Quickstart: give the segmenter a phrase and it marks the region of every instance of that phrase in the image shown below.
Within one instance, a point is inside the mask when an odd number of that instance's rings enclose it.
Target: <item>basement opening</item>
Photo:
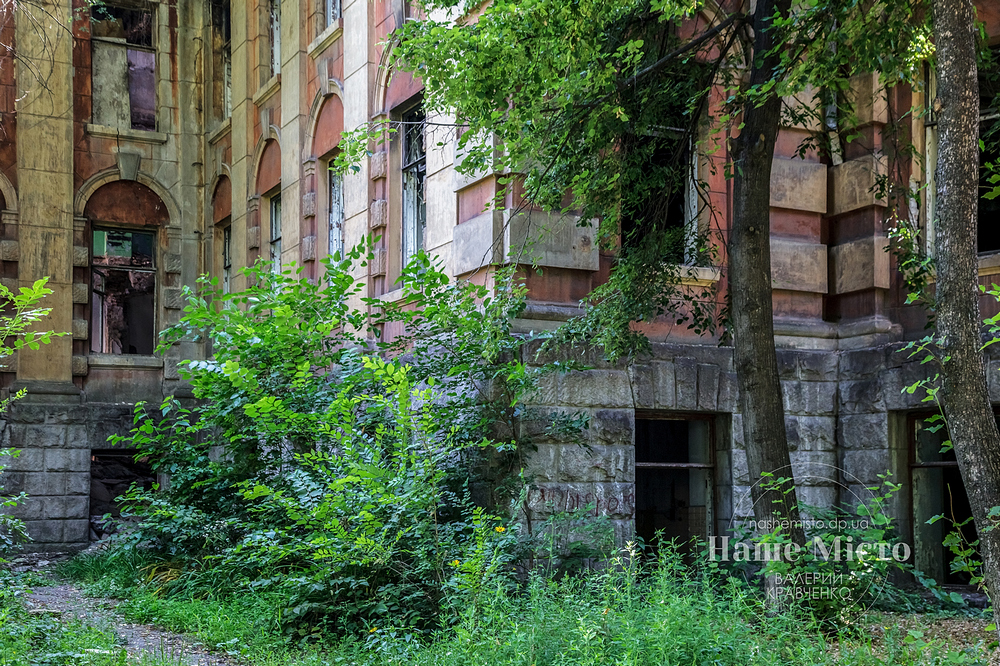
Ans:
[[[118,498],[125,494],[133,484],[147,490],[151,489],[156,478],[151,467],[145,458],[136,459],[137,450],[125,449],[94,449],[91,455],[90,518],[90,540],[99,540],[112,533],[114,529],[112,525],[106,523],[105,516],[109,515],[114,518],[121,517],[121,507]]]
[[[942,452],[942,446],[949,437],[945,428],[935,429],[936,424],[927,424],[925,415],[911,417],[911,484],[914,521],[914,566],[928,576],[943,585],[970,585],[971,579],[968,573],[951,571],[956,557],[944,543],[945,537],[954,530],[953,524],[962,525],[959,529],[967,544],[976,541],[976,531],[971,519],[973,515],[953,448]],[[937,515],[945,518],[930,522]]]
[[[689,551],[692,539],[706,540],[711,531],[714,466],[712,451],[712,421],[705,417],[645,414],[636,418],[635,437],[636,510],[635,517],[636,536],[654,551],[662,544],[675,540],[682,551]]]

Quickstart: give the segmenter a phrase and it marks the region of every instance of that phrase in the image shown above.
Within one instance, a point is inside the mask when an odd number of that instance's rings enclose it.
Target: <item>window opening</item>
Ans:
[[[341,175],[330,168],[328,172],[328,196],[329,206],[328,229],[328,255],[332,258],[339,255],[343,259],[343,229],[344,217],[343,194],[343,180]]]
[[[94,52],[92,68],[94,99],[94,122],[112,126],[151,131],[156,130],[155,113],[155,52],[153,48],[153,11],[98,4],[92,10],[94,23],[92,34],[96,38],[92,45]]]
[[[402,155],[402,225],[403,229],[402,248],[404,266],[424,245],[424,236],[426,225],[426,208],[425,191],[426,169],[425,136],[425,114],[422,103],[402,115],[403,132]]]
[[[269,18],[270,74],[272,77],[278,74],[281,69],[281,11],[280,0],[269,0],[268,8]]]
[[[218,0],[213,0],[212,7],[213,24],[218,47],[218,57],[216,61],[218,69],[215,79],[220,87],[221,98],[217,102],[221,104],[221,117],[225,119],[231,116],[232,101],[231,12],[229,3]]]
[[[641,419],[635,421],[636,500],[635,527],[637,536],[654,548],[675,538],[682,549],[689,547],[693,538],[707,539],[711,531],[714,466],[712,458],[711,435],[711,421],[703,419],[659,418]]]
[[[913,503],[914,533],[914,566],[941,584],[969,585],[970,576],[963,572],[953,572],[951,568],[956,556],[943,544],[945,536],[952,531],[951,520],[960,523],[972,517],[971,508],[958,465],[954,450],[941,451],[943,443],[949,438],[945,428],[932,432],[933,424],[927,424],[924,416],[911,417],[911,484]],[[975,525],[970,521],[960,529],[970,544],[976,540]],[[933,517],[943,514],[946,519],[927,524]]]
[[[222,290],[225,295],[231,293],[232,263],[232,226],[230,224],[223,227],[222,232]]]
[[[693,148],[689,134],[683,130],[667,128],[655,135],[626,135],[622,140],[621,149],[627,153],[627,168],[622,181],[623,189],[636,195],[622,198],[621,221],[621,246],[626,249],[640,247],[645,237],[656,232],[667,232],[674,248],[669,260],[678,264],[693,261],[691,244],[696,217]]]
[[[92,318],[91,351],[96,353],[152,355],[154,351],[155,335],[155,312],[154,305],[156,278],[154,259],[155,234],[148,232],[108,229],[95,229],[93,233],[92,288]]]
[[[272,272],[279,275],[281,271],[281,253],[282,249],[281,234],[281,199],[280,194],[276,193],[270,199],[269,205],[270,215],[270,258],[272,266]]]
[[[324,26],[329,27],[339,20],[341,16],[341,7],[340,0],[321,0],[324,5]]]
[[[137,450],[132,449],[91,450],[90,483],[90,516],[91,540],[101,539],[115,532],[114,521],[105,524],[104,516],[109,514],[114,518],[119,518],[121,514],[121,506],[117,499],[126,493],[132,484],[147,490],[151,489],[155,480],[155,475],[146,458],[136,459]]]

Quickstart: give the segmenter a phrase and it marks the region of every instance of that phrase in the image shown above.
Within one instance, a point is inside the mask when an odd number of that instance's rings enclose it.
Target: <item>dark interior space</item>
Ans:
[[[135,460],[136,451],[125,449],[92,450],[91,459],[90,515],[91,530],[90,539],[97,540],[112,532],[113,528],[104,524],[104,516],[108,514],[115,518],[120,517],[120,507],[116,499],[126,493],[133,484],[144,489],[151,489],[155,480],[155,476],[150,465],[143,459]]]
[[[656,419],[637,419],[635,444],[636,462],[636,535],[654,551],[662,544],[674,540],[687,552],[692,538],[707,538],[712,491],[711,486],[712,474],[709,421],[700,420]]]

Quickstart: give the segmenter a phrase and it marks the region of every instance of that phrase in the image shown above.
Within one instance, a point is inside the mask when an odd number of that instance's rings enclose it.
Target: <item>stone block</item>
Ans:
[[[90,288],[86,283],[74,283],[72,286],[72,297],[73,303],[81,304],[85,304],[89,302]]]
[[[183,264],[183,256],[179,253],[170,252],[172,253],[166,253],[164,257],[164,270],[168,273],[176,273],[178,274],[182,272]]]
[[[662,409],[673,409],[677,406],[676,391],[676,380],[675,367],[673,363],[662,362],[653,364],[654,375],[653,378],[653,398],[655,408]]]
[[[720,374],[718,405],[717,403],[718,411],[725,413],[730,413],[735,412],[738,408],[738,401],[739,397],[737,379],[735,372],[724,372]]]
[[[374,230],[386,227],[388,220],[388,205],[387,200],[382,199],[372,201],[369,207],[369,229]]]
[[[44,449],[31,448],[20,450],[17,456],[7,455],[0,456],[0,467],[4,467],[8,470],[13,471],[40,471],[44,469]]]
[[[507,219],[503,229],[503,244],[506,262],[532,264],[537,266],[592,271],[599,270],[599,256],[596,238],[596,224],[581,221],[578,217],[564,214],[530,211],[514,214],[508,210],[503,212]]]
[[[52,447],[64,448],[66,431],[64,427],[56,425],[41,425],[13,423],[10,426],[11,438],[11,447],[18,449]]]
[[[527,502],[529,511],[539,516],[551,515],[555,513],[580,510],[594,500],[594,489],[593,484],[585,483],[555,483],[543,483],[535,484],[527,490]],[[584,499],[589,497],[589,502]]]
[[[302,238],[301,253],[301,261],[315,261],[317,258],[317,250],[316,235],[309,235]]]
[[[748,466],[747,455],[745,450],[736,450],[732,452],[731,462],[732,464],[732,483],[735,485],[741,485],[750,486],[750,480]]]
[[[836,418],[832,416],[824,416],[788,415],[785,419],[789,449],[793,451],[834,451],[836,447]]]
[[[630,447],[620,446],[605,446],[597,445],[589,446],[563,445],[559,454],[559,482],[634,482],[634,469],[632,464],[634,453]]]
[[[164,307],[170,309],[182,309],[185,305],[185,299],[182,290],[179,288],[165,288],[162,290]]]
[[[844,452],[842,458],[842,467],[848,480],[861,484],[880,484],[879,474],[884,474],[892,469],[891,452],[887,449],[867,449],[865,450],[849,450]]]
[[[812,382],[795,380],[797,381],[782,381],[783,397],[786,414],[820,415],[833,414],[836,404],[837,384],[833,382]]]
[[[676,407],[680,409],[695,410],[698,404],[698,364],[696,358],[686,357],[678,357],[673,360],[676,398]]]
[[[656,405],[655,399],[656,395],[655,386],[655,370],[653,366],[645,363],[641,364],[636,364],[629,366],[628,370],[633,389],[634,400],[636,409],[654,409]]]
[[[177,380],[181,378],[179,370],[179,364],[180,360],[175,358],[164,358],[164,379],[169,380]]]
[[[876,194],[877,179],[886,174],[886,167],[883,159],[873,155],[865,156],[846,161],[841,164],[829,167],[830,187],[831,214],[836,216],[870,206],[886,206],[887,202]]]
[[[68,544],[71,543],[87,543],[89,540],[89,519],[81,519],[77,520],[68,520],[64,521],[63,532],[63,542]]]
[[[772,238],[770,242],[771,250],[771,273],[773,289],[822,293],[828,293],[827,245]]]
[[[316,194],[315,192],[307,192],[302,195],[302,213],[303,217],[315,217],[317,213]]]
[[[827,485],[822,486],[810,485],[797,485],[796,490],[797,499],[802,503],[815,507],[820,507],[824,508],[836,505],[839,498],[839,491],[837,486]]]
[[[635,423],[633,410],[625,409],[612,410],[608,409],[599,409],[592,414],[590,421],[590,442],[597,445],[630,447],[634,445],[634,435]]]
[[[66,474],[66,495],[85,495],[89,496],[90,488],[90,472],[82,473],[71,472]]]
[[[0,242],[0,260],[14,262],[18,262],[20,258],[19,253],[19,242],[15,240],[4,240]]]
[[[812,381],[829,381],[839,379],[838,368],[839,358],[837,354],[825,352],[797,351],[796,356],[797,373],[800,379]]]
[[[700,410],[709,411],[716,411],[718,403],[720,369],[716,365],[699,364],[697,369],[698,377],[698,396],[697,405]]]
[[[72,337],[76,340],[86,340],[89,336],[89,322],[85,319],[72,319]]]
[[[86,426],[82,425],[71,425],[66,427],[66,446],[69,448],[76,448],[89,449],[90,445],[87,436]]]
[[[890,285],[890,259],[888,238],[880,236],[873,236],[830,247],[829,281],[831,294],[844,294],[874,288],[888,289]]]
[[[26,481],[26,473],[14,471],[8,469],[0,473],[0,488],[3,488],[5,493],[14,494],[18,494],[25,491]]]
[[[258,226],[247,227],[246,234],[247,248],[251,250],[260,248],[260,227]]]
[[[566,373],[559,378],[559,392],[560,402],[555,404],[562,404],[573,407],[632,407],[631,388],[625,371],[605,370],[588,370]]]
[[[776,354],[777,368],[780,379],[794,379],[798,377],[797,371],[798,367],[797,355],[797,351],[792,349],[777,349]]]
[[[369,177],[373,180],[384,178],[387,176],[387,151],[379,151],[370,155],[369,160]]]
[[[836,486],[840,481],[840,471],[836,451],[806,451],[798,450],[790,453],[793,474],[797,484],[801,484],[805,486]]]
[[[86,246],[74,246],[73,247],[73,267],[87,267],[90,261],[89,248]]]
[[[840,447],[846,450],[860,450],[889,449],[888,432],[888,415],[884,411],[874,413],[850,414],[841,414],[837,420],[837,439]]]
[[[43,520],[46,518],[45,511],[45,505],[48,498],[42,497],[28,497],[16,505],[9,513],[24,521]]]
[[[827,201],[827,168],[824,164],[796,159],[775,158],[772,163],[770,187],[770,207],[818,213],[826,213]]]
[[[89,372],[89,360],[87,356],[83,355],[74,355],[71,359],[71,371],[73,376],[86,376]]]
[[[41,520],[37,521],[25,521],[25,527],[30,539],[37,544],[48,544],[61,543],[63,540],[63,521],[57,520]]]
[[[38,497],[43,496],[62,496],[66,494],[67,482],[67,473],[63,472],[29,472],[24,474],[24,486],[23,490],[30,495]]]
[[[861,413],[882,412],[886,410],[885,402],[883,398],[880,380],[876,379],[849,381],[841,382],[839,391],[840,401],[840,412],[845,413]]]
[[[633,517],[635,512],[635,484],[631,483],[594,483],[594,497],[592,501],[595,505],[596,513],[600,515],[615,517]],[[592,502],[585,497],[584,502],[585,506]]]
[[[529,483],[554,482],[558,480],[559,466],[559,452],[562,447],[557,444],[538,444],[533,451],[527,452],[524,471],[525,480]]]
[[[44,449],[44,468],[47,471],[74,472],[89,472],[90,468],[90,452],[86,449]]]

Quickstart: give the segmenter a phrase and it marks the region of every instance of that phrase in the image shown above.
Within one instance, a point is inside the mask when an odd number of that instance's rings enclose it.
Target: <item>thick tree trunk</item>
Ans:
[[[936,167],[936,310],[937,332],[941,340],[944,411],[977,528],[989,592],[996,594],[1000,561],[1000,530],[987,531],[989,509],[1000,504],[1000,439],[988,393],[981,336],[982,325],[978,300],[977,213],[979,154],[979,98],[977,68],[977,34],[973,0],[935,0],[933,10],[938,82],[938,159]]]
[[[733,157],[735,168],[732,229],[729,245],[729,282],[737,375],[744,436],[756,520],[797,519],[798,514],[785,427],[783,403],[774,343],[769,234],[770,178],[774,150],[780,119],[780,99],[772,93],[760,104],[747,103],[743,111],[743,127],[738,138],[733,140]],[[791,0],[758,0],[753,20],[755,57],[750,76],[750,86],[760,86],[772,78],[779,63],[776,55],[763,56],[774,49],[775,33],[768,29],[769,19],[775,12],[787,17]],[[764,473],[787,478],[783,493],[763,491],[760,482]],[[799,527],[786,532],[799,544],[805,541]]]

